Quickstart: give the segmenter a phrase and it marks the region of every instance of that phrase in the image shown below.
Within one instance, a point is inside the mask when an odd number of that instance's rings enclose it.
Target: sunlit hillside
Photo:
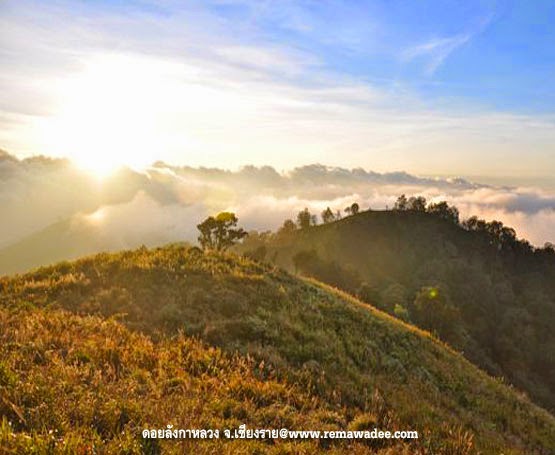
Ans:
[[[159,447],[170,453],[193,447],[196,453],[320,453],[323,449],[314,441],[296,442],[249,441],[192,443],[161,441],[151,446],[139,436],[142,428],[182,427],[233,427],[245,422],[250,427],[290,427],[294,429],[337,429],[379,427],[418,430],[421,438],[416,442],[380,443],[378,447],[355,442],[331,444],[330,453],[380,453],[465,454],[475,453],[540,454],[555,452],[555,419],[515,390],[490,377],[430,335],[318,282],[300,280],[285,272],[232,255],[204,253],[199,250],[172,246],[154,250],[142,249],[110,255],[104,254],[37,270],[25,275],[0,279],[1,415],[0,448],[7,453],[37,452],[89,453],[93,446],[106,453],[159,453]]]

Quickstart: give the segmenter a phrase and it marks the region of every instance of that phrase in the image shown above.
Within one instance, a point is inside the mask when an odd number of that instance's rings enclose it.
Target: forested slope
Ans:
[[[252,235],[242,248],[242,252],[256,256],[262,252],[265,259],[287,269],[311,276],[347,291],[381,309],[432,331],[475,363],[494,375],[504,377],[549,409],[555,409],[555,266],[555,253],[552,248],[533,248],[525,241],[516,239],[514,231],[497,222],[486,223],[475,218],[461,224],[436,214],[412,210],[365,211],[332,223],[263,236]]]

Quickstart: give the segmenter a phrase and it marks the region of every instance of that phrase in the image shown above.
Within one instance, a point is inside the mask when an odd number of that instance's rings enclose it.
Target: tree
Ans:
[[[447,202],[443,201],[437,203],[431,203],[427,209],[428,213],[433,214],[445,220],[450,221],[455,224],[459,224],[459,212],[457,208],[453,206],[449,206]]]
[[[461,342],[461,333],[462,321],[458,310],[452,303],[446,291],[436,287],[423,287],[416,296],[413,307],[413,320],[418,326],[436,333],[442,339],[451,343],[455,346]]]
[[[397,198],[397,199],[394,205],[394,210],[403,211],[407,210],[407,207],[408,201],[404,193]]]
[[[426,210],[426,198],[422,197],[423,196],[419,196],[417,197],[410,197],[407,202],[407,210],[415,211],[420,212],[425,212]]]
[[[311,214],[308,209],[309,208],[305,208],[305,209],[299,212],[297,216],[297,225],[298,225],[300,229],[306,229],[310,227],[312,225],[317,225],[316,216]]]
[[[364,281],[357,290],[356,293],[357,297],[364,302],[368,303],[378,308],[383,309],[381,305],[382,299],[379,291],[376,287],[369,284]]]
[[[349,215],[355,215],[359,212],[360,208],[359,204],[355,202],[354,203],[344,209],[345,213],[346,213]]]
[[[330,207],[327,207],[321,214],[322,222],[325,224],[331,223],[331,222],[335,221],[336,218]]]
[[[480,233],[488,239],[490,244],[495,246],[499,250],[506,246],[511,247],[519,246],[524,250],[531,251],[530,245],[525,241],[517,241],[516,231],[512,228],[507,226],[504,226],[502,222],[495,220],[487,222],[474,216],[462,222],[462,226],[469,231],[475,231]]]
[[[262,261],[265,259],[267,252],[267,245],[274,239],[275,235],[270,231],[264,231],[260,232],[253,230],[248,233],[241,246],[241,250],[245,256],[257,261]]]
[[[392,313],[395,306],[396,305],[406,306],[407,302],[407,290],[405,286],[399,283],[395,282],[390,284],[384,289],[380,293],[380,304],[379,308],[387,312]]]
[[[486,228],[487,224],[486,221],[475,216],[473,216],[463,221],[462,225],[466,230],[480,232],[486,232]]]
[[[403,306],[396,303],[393,310],[393,314],[399,319],[409,322],[410,320],[409,314],[407,309]]]
[[[294,222],[290,219],[286,219],[281,227],[278,229],[277,234],[280,237],[284,237],[288,236],[294,232],[295,230],[296,232],[297,227]]]
[[[208,217],[201,223],[196,226],[200,232],[198,240],[203,250],[213,250],[220,251],[225,250],[239,241],[244,238],[247,234],[242,228],[235,228],[237,224],[238,220],[234,213],[228,212],[221,212],[216,217],[212,216]]]

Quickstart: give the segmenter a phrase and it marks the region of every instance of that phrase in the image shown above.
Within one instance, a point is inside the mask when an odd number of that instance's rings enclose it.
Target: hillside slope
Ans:
[[[416,443],[403,443],[390,453],[402,453],[401,445],[411,453],[549,453],[555,451],[555,418],[502,383],[491,378],[432,337],[346,295],[314,282],[301,281],[284,272],[231,255],[204,254],[197,249],[170,247],[155,250],[143,249],[111,255],[105,254],[38,270],[27,275],[0,279],[2,318],[2,374],[3,388],[2,413],[16,423],[16,437],[26,441],[25,433],[47,445],[47,428],[64,432],[76,424],[76,433],[104,444],[121,444],[121,438],[131,438],[130,446],[137,445],[137,429],[148,423],[162,427],[174,417],[185,426],[207,422],[228,423],[213,416],[219,412],[226,418],[243,406],[237,421],[276,427],[284,415],[290,415],[290,426],[303,429],[344,428],[365,424],[418,430],[422,438]],[[175,409],[175,398],[165,398],[161,388],[175,375],[177,390],[187,390],[186,396],[194,400],[203,384],[212,384],[222,392],[202,404]],[[206,371],[200,384],[190,385],[196,367],[190,367],[175,350],[197,350]],[[252,389],[239,396],[225,383],[235,374],[252,376]],[[199,409],[220,409],[218,402],[230,399],[244,400],[230,405],[231,411],[205,411]],[[103,392],[96,404],[106,403],[106,408],[90,407],[85,401],[99,390]],[[223,348],[225,355],[190,340],[190,336],[200,337],[205,343]],[[63,396],[85,397],[75,410]],[[209,366],[222,356],[227,359],[222,371]],[[271,392],[272,388],[290,391],[286,400]],[[101,319],[114,314],[128,327]],[[4,423],[2,444],[13,439]],[[123,414],[118,396],[130,403]],[[339,449],[350,452],[371,450],[359,444],[355,450]],[[148,403],[142,410],[133,407],[144,399]],[[305,443],[314,453],[319,449],[311,442]],[[109,423],[97,425],[99,415]],[[474,449],[470,448],[470,437],[474,437]],[[183,336],[170,339],[182,330]],[[59,411],[48,417],[55,406]],[[287,400],[298,400],[298,407]],[[183,378],[175,372],[182,368]]]
[[[154,341],[143,335],[131,332],[116,321],[76,315],[58,310],[27,309],[14,312],[0,308],[0,391],[0,454],[157,454],[162,453],[181,454],[292,453],[299,449],[306,453],[320,453],[318,441],[278,441],[274,444],[261,440],[211,440],[182,440],[142,439],[143,429],[166,429],[169,424],[175,429],[237,429],[243,423],[249,428],[276,428],[338,430],[345,428],[361,429],[370,424],[382,424],[386,418],[377,406],[366,412],[348,413],[285,381],[270,377],[252,359],[224,353],[185,336]],[[371,447],[360,442],[332,443],[328,453],[380,454],[409,453],[419,450],[418,446],[401,440],[384,446],[383,442]],[[444,447],[457,447],[456,439]]]
[[[533,250],[526,243],[503,237],[497,238],[485,231],[473,231],[429,213],[409,211],[368,211],[331,223],[293,232],[288,235],[275,235],[260,239],[255,237],[244,245],[243,251],[259,251],[262,246],[267,258],[282,267],[307,275],[341,288],[382,309],[439,334],[440,338],[464,353],[467,358],[495,376],[503,376],[546,408],[555,410],[555,305],[555,252],[550,249]]]

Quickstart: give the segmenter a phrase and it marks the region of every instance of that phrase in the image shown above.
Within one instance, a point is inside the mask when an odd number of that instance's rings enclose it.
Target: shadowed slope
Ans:
[[[241,248],[250,253],[261,251],[277,265],[341,288],[392,314],[408,319],[418,325],[437,332],[441,338],[460,351],[471,361],[495,376],[503,376],[549,410],[555,409],[555,301],[555,252],[551,249],[533,249],[524,241],[483,230],[469,230],[433,214],[414,211],[368,211],[331,223],[293,232],[289,235],[271,236],[264,244],[255,236]],[[418,295],[430,309],[439,308],[432,314],[425,314],[417,304]],[[431,298],[423,299],[423,293],[432,290]]]

